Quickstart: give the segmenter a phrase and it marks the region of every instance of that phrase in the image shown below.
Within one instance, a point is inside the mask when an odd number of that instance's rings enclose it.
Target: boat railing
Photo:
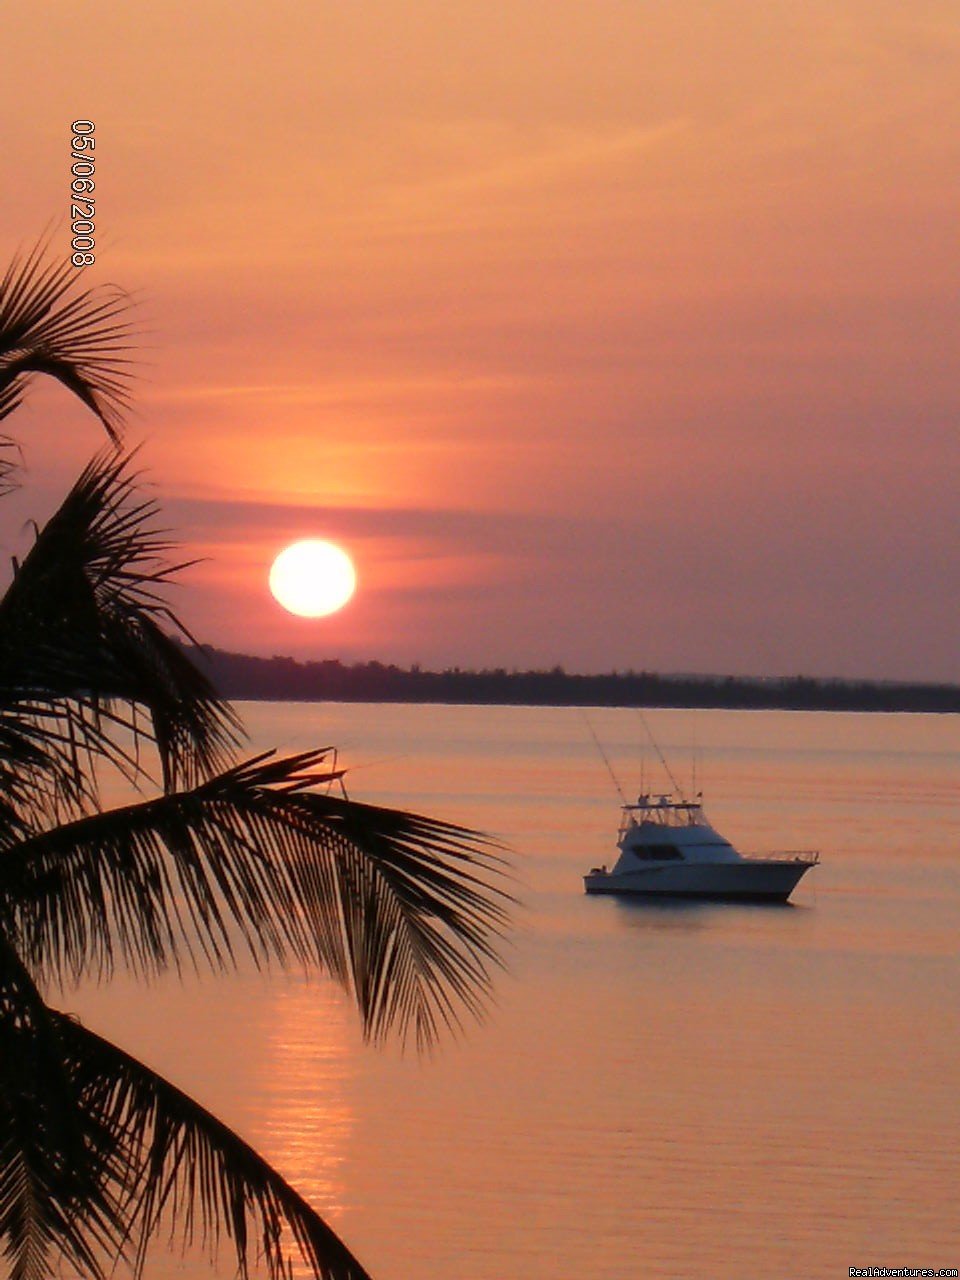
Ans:
[[[801,863],[805,865],[817,865],[820,861],[820,852],[813,850],[790,850],[771,853],[748,853],[741,856],[746,860],[785,863]]]

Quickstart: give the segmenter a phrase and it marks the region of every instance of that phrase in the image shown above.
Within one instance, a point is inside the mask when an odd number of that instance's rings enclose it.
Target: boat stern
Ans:
[[[610,885],[611,876],[606,867],[593,867],[584,877],[584,888],[586,893],[598,893],[611,892]]]

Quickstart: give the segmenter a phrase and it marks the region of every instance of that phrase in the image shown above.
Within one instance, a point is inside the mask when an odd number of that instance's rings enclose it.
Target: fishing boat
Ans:
[[[641,794],[635,804],[623,804],[617,844],[620,856],[612,869],[594,867],[583,877],[587,894],[646,895],[748,901],[785,902],[805,872],[819,862],[819,853],[807,851],[752,855],[742,854],[709,823],[703,811],[701,795],[691,802],[675,792],[661,795]]]

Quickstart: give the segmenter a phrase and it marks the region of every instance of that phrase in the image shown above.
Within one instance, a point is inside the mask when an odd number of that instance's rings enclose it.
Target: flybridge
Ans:
[[[641,794],[636,803],[624,805],[623,808],[635,811],[646,811],[651,810],[659,813],[673,811],[699,811],[702,807],[702,793],[698,793],[696,801],[688,801],[684,798],[674,799],[671,793],[654,796],[647,794]]]
[[[633,815],[642,815],[641,821],[657,823],[661,825],[675,825],[682,826],[706,824],[702,806],[702,795],[698,793],[696,800],[689,801],[682,797],[676,798],[670,793],[655,795],[643,794],[639,796],[637,802],[623,805],[622,810],[625,815],[630,815],[628,822],[635,825],[637,820]]]

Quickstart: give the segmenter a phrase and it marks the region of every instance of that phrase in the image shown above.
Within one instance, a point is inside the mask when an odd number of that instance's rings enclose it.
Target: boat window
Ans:
[[[671,844],[661,843],[652,843],[634,847],[634,852],[639,858],[653,860],[682,859],[683,855],[677,847]]]

